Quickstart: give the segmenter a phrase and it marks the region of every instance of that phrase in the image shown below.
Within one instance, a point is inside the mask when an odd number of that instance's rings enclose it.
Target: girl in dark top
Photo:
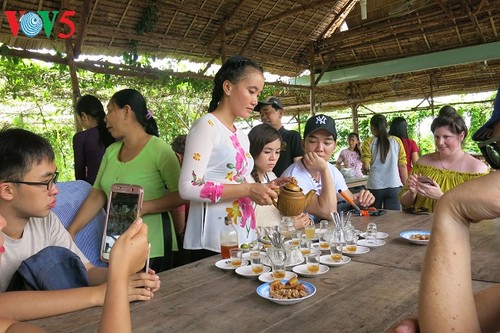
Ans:
[[[74,159],[75,179],[80,180],[84,180],[93,185],[103,156],[106,148],[115,141],[107,129],[104,121],[105,113],[102,103],[94,96],[86,95],[79,99],[76,106],[76,113],[82,126],[85,130],[74,135],[73,140]]]
[[[412,167],[417,161],[419,157],[419,148],[415,141],[408,137],[408,128],[406,120],[404,117],[397,117],[392,120],[390,127],[389,134],[400,138],[403,144],[405,151],[407,159],[407,165],[408,175],[410,175]]]

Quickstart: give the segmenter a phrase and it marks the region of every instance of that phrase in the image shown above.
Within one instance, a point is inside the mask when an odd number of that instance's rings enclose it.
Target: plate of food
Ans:
[[[388,233],[382,232],[378,231],[380,232],[377,232],[377,239],[383,239],[388,237]],[[362,232],[358,235],[361,236],[359,237],[366,238],[365,235],[366,237],[366,232]]]
[[[221,269],[226,270],[234,270],[238,267],[233,267],[230,259],[221,259],[215,263],[215,266]],[[239,266],[239,267],[248,265],[248,261],[246,260],[242,260],[241,266]]]
[[[320,258],[320,262],[328,266],[340,266],[349,263],[351,260],[351,258],[347,256],[342,256],[342,260],[338,261],[334,261],[331,256],[330,254],[326,255],[322,255]]]
[[[356,246],[356,250],[354,251],[349,251],[347,248],[347,246],[344,246],[342,250],[343,253],[349,256],[355,256],[364,254],[369,252],[370,250],[370,248],[365,246]]]
[[[260,275],[271,271],[271,268],[267,266],[262,265],[263,269],[261,272],[257,273],[254,272],[251,265],[246,265],[248,266],[242,266],[238,267],[235,271],[238,275],[249,278],[254,278],[260,276]]]
[[[412,243],[420,245],[425,245],[429,243],[431,232],[428,230],[407,230],[409,231],[404,231],[400,233],[400,236],[405,239]]]
[[[307,277],[315,277],[323,274],[329,271],[329,267],[325,265],[320,264],[319,266],[319,270],[316,272],[310,272],[307,267],[307,264],[304,264],[293,267],[293,271],[298,274]]]
[[[384,240],[378,239],[374,242],[369,242],[365,239],[360,239],[362,240],[358,240],[357,243],[359,245],[369,247],[379,247],[386,244],[386,243]]]
[[[258,279],[263,282],[272,282],[276,280],[289,280],[297,277],[297,274],[293,272],[287,271],[285,271],[285,277],[281,279],[276,279],[273,277],[272,272],[267,272],[260,275],[259,275]]]
[[[290,305],[298,303],[312,296],[316,293],[316,288],[310,283],[293,278],[289,280],[278,280],[260,285],[256,290],[258,295],[263,298],[281,305]]]

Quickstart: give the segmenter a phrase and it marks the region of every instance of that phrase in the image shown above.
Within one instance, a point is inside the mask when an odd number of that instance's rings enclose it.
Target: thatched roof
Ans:
[[[367,0],[367,19],[361,20],[361,4],[356,0],[300,0],[296,1],[280,0],[189,0],[179,1],[157,0],[78,0],[58,1],[36,0],[2,0],[2,10],[24,11],[50,10],[75,10],[76,33],[70,38],[76,54],[96,54],[121,55],[125,52],[192,59],[210,64],[235,54],[244,54],[256,60],[268,71],[275,74],[294,77],[311,68],[320,75],[314,96],[316,103],[322,110],[377,101],[392,101],[411,98],[421,99],[451,94],[496,90],[500,79],[500,0]],[[13,38],[6,15],[0,15],[0,42],[25,49],[50,48],[66,53],[64,40],[52,36],[48,39],[42,32],[34,38],[28,38],[21,31]],[[292,111],[308,110],[310,101],[309,88],[285,90],[281,98]],[[350,76],[342,77],[342,69],[350,69]],[[339,27],[345,22],[349,30],[341,32]],[[322,82],[327,76],[335,83],[330,84]],[[54,30],[60,33],[61,25],[56,23]],[[372,67],[355,67],[378,63]]]

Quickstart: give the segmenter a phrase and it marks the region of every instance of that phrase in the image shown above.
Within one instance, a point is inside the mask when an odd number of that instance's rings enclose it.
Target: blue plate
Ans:
[[[424,235],[429,235],[432,233],[428,230],[407,230],[409,231],[404,231],[400,233],[400,237],[401,237],[407,240],[412,243],[421,245],[425,245],[429,243],[429,240],[424,240],[414,239],[410,237],[413,235],[419,234]]]
[[[270,283],[265,283],[259,286],[256,291],[257,291],[258,295],[264,298],[281,305],[290,305],[298,303],[314,295],[317,289],[310,283],[303,281],[299,280],[298,283],[303,285],[307,293],[307,296],[301,298],[291,299],[277,299],[269,297]],[[281,282],[285,283],[288,281],[283,279]]]

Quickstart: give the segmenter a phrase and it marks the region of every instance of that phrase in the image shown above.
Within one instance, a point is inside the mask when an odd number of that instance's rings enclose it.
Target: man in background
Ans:
[[[259,111],[262,122],[272,125],[280,134],[282,138],[282,146],[279,158],[273,170],[277,177],[280,177],[284,170],[293,163],[298,160],[301,159],[304,154],[301,142],[301,136],[297,131],[285,129],[282,124],[282,119],[284,112],[281,102],[276,97],[270,97],[267,101],[261,102],[255,107],[255,111]]]

